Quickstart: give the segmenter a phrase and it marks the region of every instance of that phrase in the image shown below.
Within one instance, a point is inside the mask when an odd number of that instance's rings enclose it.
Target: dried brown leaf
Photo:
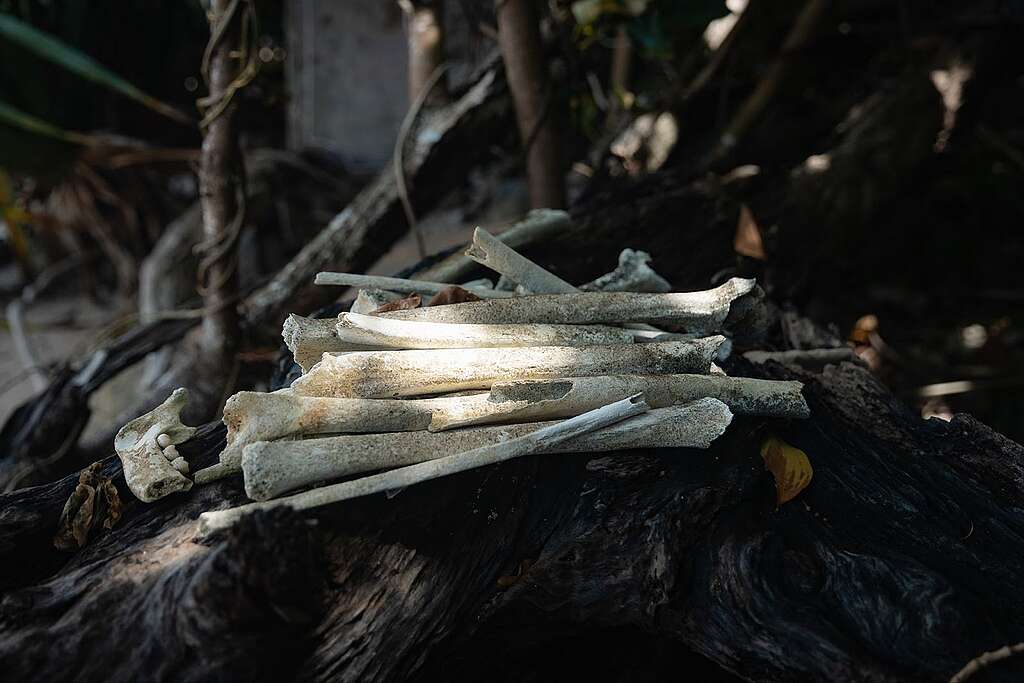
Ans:
[[[419,307],[421,303],[421,296],[417,293],[413,293],[406,297],[383,305],[371,312],[370,315],[375,315],[388,312],[402,310],[413,309]]]
[[[102,515],[102,526],[107,529],[112,528],[121,517],[122,505],[119,495],[111,479],[98,476],[102,465],[98,462],[81,471],[79,482],[64,506],[53,541],[55,547],[62,550],[74,550],[86,546],[91,530],[101,521],[97,514]]]
[[[734,249],[738,254],[759,260],[766,260],[766,254],[761,230],[755,219],[751,210],[744,203],[741,207],[734,240]]]
[[[481,301],[482,299],[464,288],[453,285],[443,289],[431,298],[429,306],[435,306],[452,304],[470,302]]]
[[[762,443],[761,454],[767,470],[771,472],[776,482],[777,498],[777,504],[781,505],[794,498],[810,484],[813,474],[813,469],[806,454],[801,450],[790,445],[778,437],[770,436]]]

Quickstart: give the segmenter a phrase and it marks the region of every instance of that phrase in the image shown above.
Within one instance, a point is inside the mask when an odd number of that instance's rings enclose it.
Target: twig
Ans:
[[[394,173],[399,198],[406,216],[409,227],[415,238],[420,259],[426,258],[427,254],[424,239],[418,225],[414,211],[409,197],[404,166],[404,157],[406,141],[425,103],[431,92],[450,65],[446,61],[437,67],[426,82],[410,108],[402,122],[397,138],[393,158]]]
[[[951,678],[949,683],[962,683],[983,669],[993,664],[1010,658],[1018,654],[1024,653],[1024,641],[1013,645],[1007,645],[993,651],[986,652],[971,660],[958,672]]]

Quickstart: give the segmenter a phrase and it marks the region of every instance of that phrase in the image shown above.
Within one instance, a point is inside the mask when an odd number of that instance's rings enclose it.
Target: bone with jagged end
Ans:
[[[725,337],[715,336],[691,341],[580,347],[531,347],[354,352],[337,355],[326,354],[309,372],[294,381],[291,388],[299,395],[365,398],[390,398],[488,388],[496,382],[523,379],[540,379],[626,373],[653,374],[707,373]]]
[[[223,412],[223,421],[227,428],[226,446],[219,456],[219,463],[195,473],[196,483],[204,484],[241,470],[242,451],[248,444],[299,435],[342,433],[393,432],[424,430],[428,428],[435,413],[473,416],[490,409],[487,405],[488,393],[481,393],[465,396],[444,396],[435,398],[403,400],[311,397],[297,395],[289,389],[268,393],[245,391],[236,393],[227,400]]]
[[[750,292],[756,284],[752,279],[734,278],[711,290],[681,293],[595,292],[533,295],[509,299],[461,303],[442,306],[386,312],[380,315],[389,319],[446,323],[491,324],[517,324],[534,323],[557,324],[598,324],[653,323],[679,327],[688,332],[704,334],[720,330],[729,314],[732,303]]]
[[[429,428],[432,432],[474,425],[536,421],[569,417],[642,391],[652,408],[661,408],[706,397],[718,399],[725,403],[733,413],[781,418],[805,418],[809,416],[809,408],[801,392],[803,385],[797,381],[781,381],[699,374],[635,375],[629,374],[494,383],[485,401],[476,402],[469,411],[456,404],[445,406],[434,412]]]
[[[639,414],[649,409],[640,394],[602,407],[579,416],[536,430],[517,438],[495,442],[470,450],[445,456],[355,480],[316,489],[277,501],[252,504],[233,509],[204,513],[200,516],[198,534],[204,535],[233,523],[242,516],[256,510],[285,506],[295,509],[305,509],[335,503],[384,491],[399,490],[414,484],[505,461],[531,453],[549,450],[564,442]]]
[[[267,500],[303,486],[371,471],[404,466],[523,436],[558,423],[554,420],[505,426],[475,427],[440,433],[423,432],[337,436],[296,441],[262,442],[248,446],[243,456],[243,468],[247,495],[254,500]],[[568,441],[547,452],[606,452],[626,449],[672,447],[707,448],[729,425],[733,416],[728,407],[716,399],[706,398],[687,404],[654,410]]]
[[[337,318],[319,319],[308,318],[291,313],[283,324],[282,336],[295,361],[305,372],[320,360],[324,352],[341,352],[373,349],[372,346],[343,343],[338,337],[335,327],[337,323]]]
[[[669,282],[661,276],[650,267],[651,255],[644,251],[640,251],[626,248],[620,253],[617,266],[613,271],[579,287],[580,291],[631,292],[670,292],[672,288]]]
[[[127,485],[134,495],[145,503],[153,502],[176,491],[188,491],[194,483],[183,475],[168,459],[158,442],[158,438],[165,433],[168,449],[187,440],[195,433],[196,428],[184,425],[180,419],[180,413],[188,398],[188,391],[184,388],[178,388],[157,408],[129,422],[119,430],[114,440],[114,447],[122,463]]]
[[[493,324],[475,325],[405,321],[343,312],[337,320],[335,332],[340,343],[347,346],[363,345],[385,349],[432,349],[545,346],[596,346],[634,343],[634,335],[624,329],[601,325]]]

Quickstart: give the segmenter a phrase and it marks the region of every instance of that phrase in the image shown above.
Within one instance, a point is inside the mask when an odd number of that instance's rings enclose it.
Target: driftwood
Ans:
[[[974,656],[1024,639],[1024,599],[1016,589],[1024,570],[1024,449],[969,417],[924,421],[905,409],[863,369],[846,363],[814,376],[735,361],[730,374],[803,381],[812,418],[792,423],[740,417],[707,452],[682,450],[528,458],[411,488],[392,500],[377,495],[318,512],[318,528],[288,510],[254,515],[204,545],[193,543],[198,513],[245,502],[240,479],[227,480],[146,506],[125,492],[117,458],[105,459],[99,474],[113,478],[127,503],[121,521],[74,554],[54,549],[51,539],[78,476],[0,496],[0,577],[6,590],[0,621],[0,667],[12,680],[79,678],[85,680],[221,679],[378,680],[453,678],[545,679],[553,672],[549,651],[607,678],[636,672],[631,652],[646,652],[652,678],[675,678],[682,671],[705,672],[704,680],[737,680],[708,660],[749,681],[869,680],[944,683]],[[762,434],[771,433],[806,451],[815,469],[812,483],[797,499],[775,509],[775,487],[757,455]],[[213,462],[223,430],[204,429],[178,448],[194,468]],[[991,682],[1020,680],[1020,658],[994,664],[983,673]]]

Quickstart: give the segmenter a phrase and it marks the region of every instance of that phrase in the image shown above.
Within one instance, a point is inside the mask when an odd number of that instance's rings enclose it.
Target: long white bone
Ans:
[[[676,374],[672,375],[628,375],[563,378],[551,380],[528,380],[494,384],[486,399],[469,404],[451,403],[434,412],[428,428],[435,431],[475,425],[549,420],[573,416],[627,396],[642,392],[651,408],[661,408],[706,397],[715,398],[725,403],[733,413],[788,418],[806,418],[809,414],[808,406],[801,393],[802,383],[795,381],[778,381],[715,375]]]
[[[233,509],[204,513],[200,516],[199,533],[204,534],[231,524],[243,515],[255,510],[281,506],[304,509],[326,505],[379,492],[400,489],[414,484],[505,461],[531,453],[549,450],[564,442],[646,411],[648,407],[641,396],[634,396],[570,419],[542,428],[520,437],[489,444],[475,449],[422,462],[364,478],[316,489],[276,501],[252,504]]]
[[[180,419],[180,413],[188,398],[188,391],[184,388],[178,388],[157,408],[129,422],[120,429],[114,439],[114,447],[122,463],[127,485],[134,495],[145,503],[153,502],[176,491],[188,491],[194,483],[175,468],[165,455],[158,439],[170,448],[191,438],[197,428],[184,425]]]
[[[297,441],[261,442],[247,447],[243,458],[246,492],[253,500],[267,500],[302,486],[370,471],[408,465],[522,436],[558,423],[548,422],[472,428],[442,433],[423,432],[342,436]],[[707,398],[689,404],[655,410],[558,445],[547,452],[603,452],[626,449],[666,447],[706,448],[730,423],[732,415],[726,406],[715,399]]]
[[[592,292],[563,294],[546,294],[389,312],[381,314],[385,318],[401,320],[477,324],[521,324],[525,323],[576,324],[659,323],[684,327],[687,331],[701,333],[719,330],[728,315],[732,302],[753,290],[755,280],[734,278],[718,287],[704,291],[681,293]]]
[[[226,447],[221,453],[219,463],[196,473],[196,483],[205,483],[241,470],[242,451],[247,445],[260,441],[268,441],[294,435],[311,435],[331,433],[360,433],[426,430],[431,423],[434,414],[474,415],[488,410],[486,393],[464,396],[450,396],[428,399],[406,400],[377,400],[346,398],[322,398],[295,395],[290,389],[268,393],[245,391],[236,393],[227,400],[223,412],[223,422],[227,426]]]
[[[644,374],[706,373],[725,337],[716,336],[687,341],[611,346],[569,347],[533,347],[356,352],[339,355],[326,354],[308,373],[293,382],[292,388],[298,395],[373,398],[389,398],[476,389],[488,389],[496,382],[524,379],[547,379],[605,374],[639,373]]]
[[[494,324],[490,325],[456,324],[407,321],[343,312],[337,320],[335,334],[340,343],[347,347],[361,345],[385,349],[429,349],[544,346],[596,346],[634,343],[634,335],[624,329],[606,326],[525,324],[521,325]]]

